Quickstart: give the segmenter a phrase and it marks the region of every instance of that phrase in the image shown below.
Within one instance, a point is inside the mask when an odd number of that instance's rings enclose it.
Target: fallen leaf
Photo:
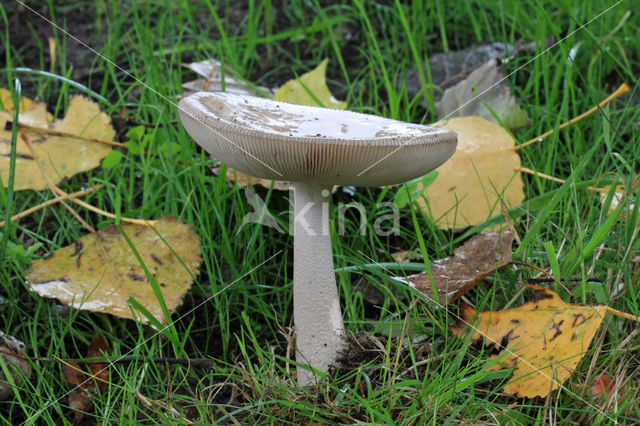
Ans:
[[[234,183],[240,187],[246,187],[250,185],[258,185],[268,189],[270,189],[273,182],[273,190],[288,191],[293,188],[293,187],[291,182],[274,180],[259,178],[248,175],[247,174],[232,168],[228,167],[226,177],[228,182]]]
[[[182,86],[186,91],[182,96],[187,96],[193,93],[205,90],[211,92],[222,91],[222,63],[216,59],[209,59],[197,62],[193,62],[183,66],[195,72],[203,77],[195,80],[184,83]],[[248,83],[232,76],[233,70],[226,66],[226,70],[224,80],[224,91],[241,95],[260,96],[260,92],[251,87]],[[272,95],[275,90],[261,86],[256,86],[259,90],[267,94]]]
[[[29,362],[25,359],[19,357],[23,352],[25,348],[25,344],[13,336],[0,332],[0,356],[7,367],[16,386],[19,387],[23,385],[22,375],[29,379],[31,373],[31,368]],[[3,370],[0,368],[0,400],[5,400],[14,395],[14,391]],[[17,371],[20,370],[22,374]]]
[[[92,398],[99,391],[103,391],[108,386],[109,374],[108,365],[105,363],[93,363],[89,364],[93,377],[85,373],[80,365],[74,362],[70,362],[63,365],[63,376],[66,382],[75,386],[69,393],[69,407],[75,411],[74,416],[74,424],[78,424],[84,417],[84,412],[90,411],[93,407]],[[107,349],[107,344],[103,337],[98,335],[94,337],[90,343],[87,353],[87,358],[103,357]]]
[[[433,92],[436,100],[440,99],[444,90],[455,85],[464,79],[479,66],[495,58],[502,58],[509,52],[513,53],[514,49],[512,45],[499,42],[488,43],[472,46],[463,50],[437,53],[429,57],[429,68],[431,76],[431,83],[441,89]],[[422,90],[422,83],[418,69],[411,69],[406,76],[406,84],[407,92],[411,98],[415,96]]]
[[[36,152],[48,177],[52,182],[57,183],[64,179],[99,166],[101,161],[111,150],[111,146],[77,139],[28,132],[31,138]],[[29,102],[24,103],[25,111],[20,114],[19,121],[24,124],[101,140],[112,140],[115,133],[108,116],[100,110],[97,104],[83,97],[75,96],[71,98],[65,118],[51,124],[51,116],[46,111],[45,104]],[[47,183],[31,154],[29,149],[22,140],[18,137],[14,190],[43,190],[48,189]],[[0,176],[5,187],[8,183],[9,175],[11,144],[11,129],[4,130],[7,122],[13,120],[12,109],[0,111]]]
[[[507,128],[519,128],[530,124],[530,119],[525,111],[518,104],[512,93],[497,59],[492,59],[483,64],[476,69],[466,78],[453,87],[446,89],[442,97],[436,104],[436,112],[439,120],[451,117],[478,116],[493,122],[498,122],[493,114],[497,115]]]
[[[458,136],[458,143],[456,151],[450,159],[438,168],[438,177],[426,190],[430,206],[426,206],[423,199],[418,199],[419,204],[441,229],[461,228],[481,224],[501,211],[501,200],[510,208],[524,201],[523,185],[520,173],[513,171],[521,165],[520,157],[513,150],[516,141],[501,127],[480,117],[459,117],[437,125],[456,132]]]
[[[326,84],[326,72],[328,59],[326,59],[313,70],[300,76],[299,78],[290,80],[283,85],[274,95],[274,99],[277,100],[301,105],[320,106],[337,109],[346,109],[347,103],[338,101],[334,98]],[[313,93],[313,98],[308,92]],[[320,105],[316,100],[320,101]]]
[[[509,230],[476,235],[454,250],[454,255],[443,259],[435,260],[430,263],[433,279],[433,287],[427,271],[408,276],[406,280],[419,291],[431,299],[435,288],[440,305],[453,302],[469,291],[485,278],[498,269],[504,267],[512,261],[511,250],[514,237]]]
[[[72,245],[58,250],[45,259],[34,261],[31,268],[27,273],[27,279],[32,289],[41,296],[59,299],[62,303],[81,309],[106,313],[147,323],[148,318],[133,311],[127,301],[132,296],[161,322],[167,323],[161,307],[142,267],[139,263],[117,227],[113,224],[95,233],[83,236]],[[168,310],[171,314],[182,302],[182,297],[192,284],[192,274],[196,275],[201,261],[199,237],[190,226],[168,216],[158,220],[155,229],[145,225],[127,224],[120,225],[139,253],[143,261],[159,285]],[[176,254],[190,270],[187,272]]]
[[[94,382],[99,390],[104,390],[108,384],[109,376],[108,364],[104,362],[98,362],[89,364],[90,369],[93,375],[97,378]],[[93,358],[104,357],[107,352],[108,348],[106,341],[101,335],[97,335],[91,341],[87,351],[87,358]]]
[[[7,110],[12,112],[14,110],[13,99],[11,92],[5,88],[0,88],[0,101],[1,103],[0,108]],[[37,103],[29,98],[21,97],[19,105],[19,113],[22,113],[33,108]]]
[[[572,373],[586,352],[608,309],[606,306],[585,306],[565,303],[557,294],[550,290],[536,285],[523,284],[535,290],[535,299],[518,307],[499,311],[490,311],[478,312],[467,304],[462,304],[460,311],[461,321],[450,329],[457,335],[461,336],[470,330],[466,326],[471,323],[475,329],[471,332],[474,343],[483,340],[487,346],[504,345],[509,352],[505,355],[502,362],[498,362],[490,367],[489,371],[505,368],[514,368],[512,377],[504,388],[505,392],[520,397],[544,397],[560,386]],[[492,360],[502,354],[491,356]]]

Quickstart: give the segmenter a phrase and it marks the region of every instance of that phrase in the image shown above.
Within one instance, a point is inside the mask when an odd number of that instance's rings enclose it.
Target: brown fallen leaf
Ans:
[[[496,270],[505,266],[511,262],[511,249],[514,237],[510,231],[505,230],[498,232],[476,235],[454,250],[454,255],[443,259],[435,260],[430,263],[433,279],[433,288],[427,271],[410,276],[406,278],[415,288],[429,298],[433,298],[433,289],[435,287],[440,305],[453,302],[469,291],[485,278]]]
[[[127,302],[132,296],[161,322],[166,323],[162,309],[144,271],[116,226],[111,225],[95,233],[83,236],[72,245],[58,250],[45,259],[34,261],[31,268],[27,273],[27,279],[32,289],[41,296],[55,298],[76,308],[106,313],[147,323],[149,319],[133,311]],[[191,226],[167,216],[158,220],[154,228],[136,224],[124,224],[120,226],[136,248],[144,263],[159,285],[168,310],[171,314],[182,302],[182,298],[192,284],[192,276],[197,274],[200,261],[200,239]],[[180,257],[189,270],[188,272],[176,255]]]
[[[450,159],[438,168],[438,177],[425,191],[428,196],[429,206],[420,198],[417,202],[441,229],[458,229],[481,224],[491,217],[501,212],[501,202],[505,203],[507,208],[520,204],[524,199],[523,183],[520,173],[513,171],[521,165],[520,156],[512,150],[516,141],[501,127],[478,116],[452,118],[444,123],[436,124],[458,133],[458,143],[456,151]]]
[[[461,320],[450,329],[459,337],[471,332],[473,341],[477,343],[483,339],[486,346],[505,345],[507,352],[502,361],[490,366],[489,371],[505,368],[514,368],[512,377],[506,385],[504,391],[515,396],[532,398],[537,396],[544,397],[560,386],[571,375],[586,352],[607,311],[637,321],[628,314],[616,311],[606,306],[585,306],[565,303],[557,294],[550,290],[536,285],[523,284],[535,290],[535,299],[518,307],[499,311],[490,311],[478,312],[467,304],[461,305],[460,314]],[[468,329],[467,324],[473,324],[473,332]],[[494,360],[500,354],[490,357]]]
[[[32,132],[28,132],[46,174],[52,182],[57,183],[64,179],[99,166],[102,159],[112,150],[109,146],[67,137],[53,136]],[[115,132],[107,115],[100,110],[97,104],[81,96],[73,96],[70,101],[65,118],[51,124],[52,119],[44,104],[27,100],[19,106],[26,109],[19,116],[20,124],[44,128],[59,132],[109,141],[113,139]],[[14,190],[44,190],[49,188],[29,149],[19,137],[17,147],[16,169]],[[13,120],[12,104],[5,102],[3,97],[4,106],[9,109],[0,111],[0,175],[4,185],[8,184],[11,146],[11,129],[5,130],[6,122]]]
[[[109,379],[109,372],[107,363],[99,362],[89,364],[92,375],[90,375],[84,372],[78,363],[72,362],[65,364],[63,368],[63,376],[66,382],[75,386],[69,393],[69,406],[75,411],[74,416],[74,424],[78,424],[84,417],[84,412],[90,411],[93,408],[92,399],[97,392],[105,390],[108,385]],[[103,337],[99,335],[93,338],[87,350],[87,358],[103,357],[107,350],[107,344]]]

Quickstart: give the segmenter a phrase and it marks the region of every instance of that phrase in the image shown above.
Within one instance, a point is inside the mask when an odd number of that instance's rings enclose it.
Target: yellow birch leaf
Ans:
[[[80,309],[106,313],[147,323],[147,317],[133,312],[127,301],[131,296],[138,301],[162,323],[166,323],[161,307],[141,265],[116,226],[111,225],[93,234],[84,235],[73,244],[58,250],[45,259],[34,261],[31,268],[27,273],[27,279],[32,289],[42,297],[56,298],[65,304]],[[190,226],[168,216],[158,220],[154,230],[150,226],[123,223],[122,228],[136,248],[146,266],[159,285],[168,310],[171,314],[182,302],[182,298],[192,284],[192,274],[196,275],[201,261],[199,237]],[[178,257],[182,260],[189,270],[185,269]]]
[[[0,88],[0,101],[1,103],[0,108],[8,111],[13,112],[13,98],[11,92],[5,88]],[[32,108],[37,103],[32,100],[21,96],[19,106],[19,113],[21,113]]]
[[[338,101],[334,98],[326,84],[326,70],[329,59],[326,59],[313,70],[300,76],[299,79],[293,79],[288,81],[278,90],[274,96],[275,100],[303,105],[318,106],[337,109],[346,109],[347,103]],[[306,89],[307,89],[322,103],[320,104],[311,96],[310,96]]]
[[[504,368],[514,368],[512,377],[504,388],[505,392],[520,397],[544,397],[560,386],[572,373],[588,349],[593,338],[609,308],[605,306],[585,306],[565,303],[557,294],[550,290],[539,286],[524,284],[535,290],[535,299],[518,307],[499,311],[490,311],[478,312],[467,304],[461,305],[461,321],[450,329],[459,336],[469,331],[466,324],[474,324],[472,338],[475,343],[484,340],[485,345],[505,345],[507,352],[503,358],[504,362],[495,364],[488,370],[496,370]],[[491,357],[495,360],[501,354]]]
[[[41,134],[28,131],[35,150],[48,177],[55,184],[66,178],[99,166],[102,159],[112,150],[110,146],[78,139]],[[19,121],[24,124],[95,139],[111,141],[115,135],[115,131],[111,125],[109,117],[99,109],[97,104],[81,96],[75,96],[71,98],[65,118],[50,125],[51,117],[46,111],[44,104],[26,103],[24,112],[20,114]],[[29,149],[19,137],[17,147],[16,169],[14,190],[46,190],[48,186]],[[13,119],[11,110],[0,111],[0,175],[4,186],[8,185],[11,144],[11,130],[4,130],[6,122]]]
[[[454,118],[436,125],[458,133],[458,143],[456,151],[450,159],[438,168],[438,177],[426,190],[429,202],[428,207],[422,199],[417,200],[420,205],[441,229],[462,228],[481,224],[491,217],[501,212],[501,199],[505,202],[507,209],[524,201],[523,185],[520,173],[513,170],[521,165],[520,156],[512,150],[516,142],[501,126],[480,117],[471,116]]]

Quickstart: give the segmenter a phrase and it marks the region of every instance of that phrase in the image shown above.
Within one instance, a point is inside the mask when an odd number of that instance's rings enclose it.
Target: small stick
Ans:
[[[72,198],[65,192],[51,183],[40,163],[37,155],[31,144],[27,134],[21,133],[21,136],[31,151],[38,166],[45,177],[50,188],[53,193],[61,198],[66,197],[71,201],[89,210],[112,219],[116,219],[117,215],[102,210],[76,198]],[[121,216],[120,219],[124,222],[132,223],[141,225],[154,226],[158,222],[154,220],[134,219]],[[70,210],[79,221],[93,233],[96,231],[89,225],[72,209],[63,201],[59,201]]]
[[[564,123],[559,126],[558,130],[562,129],[574,123],[579,121],[603,107],[610,102],[622,95],[630,91],[629,86],[625,83],[623,83],[609,96],[596,106]],[[515,151],[523,148],[529,145],[539,141],[554,133],[554,128],[530,140],[512,148]]]
[[[559,285],[566,291],[570,294],[570,290],[551,274],[543,269],[533,265],[524,262],[516,261],[513,260],[509,263],[524,266],[534,269],[535,269],[547,276],[552,280]]]
[[[38,205],[23,211],[15,215],[10,218],[10,222],[14,222],[33,213],[37,211],[66,199],[82,197],[98,190],[103,184],[97,184],[91,188],[62,196],[58,196],[54,194],[55,198],[46,201]],[[0,227],[4,226],[5,222],[0,220]]]
[[[27,125],[19,122],[18,126],[20,130],[50,135],[54,136],[72,138],[90,142],[94,142],[107,145],[128,149],[128,147],[124,144],[116,142],[97,139],[95,138],[90,138],[70,133],[63,132]],[[12,122],[8,121],[5,125],[5,129],[11,127]]]
[[[96,213],[112,219],[116,219],[117,217],[115,214],[108,212],[93,206],[79,199],[71,198],[70,200],[75,203],[87,209]],[[136,224],[141,225],[151,226],[155,226],[158,220],[153,220],[137,219],[120,216],[120,220],[124,222]],[[65,195],[66,193],[60,189],[56,187],[56,192],[61,195]]]
[[[212,79],[214,72],[215,71],[217,67],[215,66],[213,66],[210,71],[206,79],[203,91],[207,92],[211,83],[212,83]]]
[[[69,195],[55,187],[49,178],[40,161],[38,155],[34,149],[29,137],[25,133],[21,133],[20,135],[22,139],[30,150],[35,162],[40,170],[49,187],[51,191],[54,195],[67,195],[67,199]],[[73,209],[64,201],[60,199],[60,201],[83,226],[88,229],[91,233],[95,233],[95,229],[92,228],[87,222],[83,220],[77,212]],[[56,190],[62,192],[62,194],[57,194]],[[73,201],[75,199],[70,199]]]
[[[27,124],[18,123],[19,130],[38,133],[61,137],[77,139],[89,142],[93,142],[129,150],[128,146],[122,143],[85,137],[69,133],[56,131],[44,128],[26,125]],[[8,120],[4,128],[11,128],[12,122]],[[151,125],[146,123],[138,123],[141,125],[149,127],[152,126],[156,126],[155,124]],[[158,156],[167,160],[167,157],[159,155],[155,153],[150,153],[153,156]],[[170,125],[176,124],[176,120],[172,120],[169,124]],[[176,161],[181,164],[185,162],[183,160],[177,159]],[[165,124],[163,122],[157,125],[160,126]],[[145,149],[144,153],[149,154]],[[186,163],[190,165],[191,163],[187,161]]]
[[[634,321],[639,322],[640,322],[640,317],[637,317],[632,315],[609,307],[610,306],[605,306],[605,310],[610,313],[617,316]]]
[[[563,179],[559,178],[546,174],[528,168],[522,167],[516,167],[513,171],[521,172],[538,176],[544,179],[550,180],[559,183],[564,183],[567,182]],[[590,186],[586,187],[591,191],[603,193],[609,192],[610,188],[608,187],[596,187]]]

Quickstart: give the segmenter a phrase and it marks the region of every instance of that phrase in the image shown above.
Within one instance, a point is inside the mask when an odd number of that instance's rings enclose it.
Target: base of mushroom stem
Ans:
[[[343,335],[340,335],[338,343],[334,343],[336,351],[333,361],[323,366],[319,366],[309,365],[309,364],[298,350],[296,350],[296,362],[305,366],[298,366],[296,374],[299,386],[317,385],[323,380],[322,376],[313,372],[309,367],[312,367],[321,373],[328,374],[331,368],[341,367],[339,361],[348,347],[348,344]]]

